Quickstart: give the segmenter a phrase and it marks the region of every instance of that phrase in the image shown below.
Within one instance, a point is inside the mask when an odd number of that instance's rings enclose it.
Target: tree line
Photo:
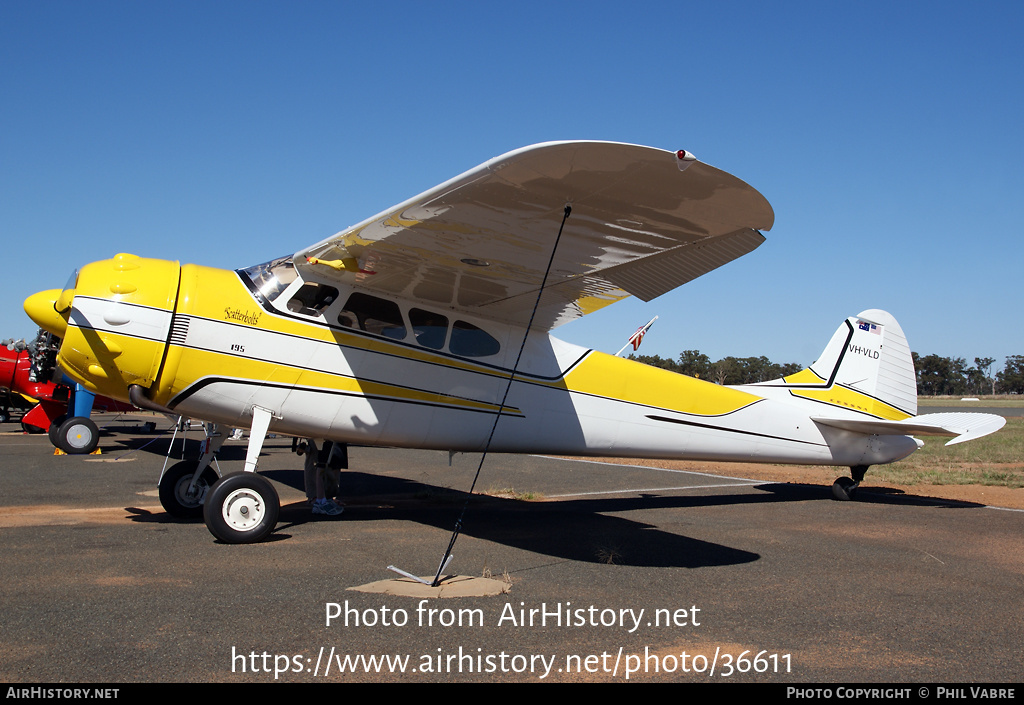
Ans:
[[[793,374],[801,370],[803,366],[796,363],[777,364],[771,361],[765,356],[741,358],[728,356],[713,363],[707,355],[695,350],[687,350],[680,353],[678,361],[658,356],[630,355],[629,358],[643,363],[723,385],[732,385],[747,384],[768,381]]]
[[[1007,357],[1004,369],[993,373],[995,358],[974,358],[974,366],[969,366],[964,358],[946,357],[933,354],[923,356],[912,352],[917,379],[918,394],[923,396],[946,395],[1024,394],[1024,355],[1015,355]],[[804,366],[797,363],[774,363],[765,356],[740,358],[729,356],[714,362],[706,355],[697,350],[685,350],[674,360],[658,356],[630,355],[629,359],[723,385],[751,384],[780,378],[799,372]]]
[[[1024,355],[1011,355],[1006,358],[1004,369],[993,374],[995,358],[974,358],[974,365],[970,367],[964,358],[953,358],[934,355],[921,356],[917,353],[912,353],[917,375],[918,395],[969,395],[992,394],[1024,394]]]

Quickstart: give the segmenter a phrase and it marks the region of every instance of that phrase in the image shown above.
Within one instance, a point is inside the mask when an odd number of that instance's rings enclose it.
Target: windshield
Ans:
[[[291,255],[272,260],[268,262],[252,266],[239,271],[250,279],[261,294],[272,303],[296,277],[297,273],[294,268]]]

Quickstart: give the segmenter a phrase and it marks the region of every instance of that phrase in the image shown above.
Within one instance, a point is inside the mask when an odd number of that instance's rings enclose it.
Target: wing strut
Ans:
[[[505,406],[511,386],[518,369],[525,346],[544,292],[564,228],[572,209],[570,204],[565,204],[563,215],[545,271],[516,359],[508,379],[504,393],[483,451],[474,478],[459,516],[456,521],[452,536],[430,587],[437,587],[441,579],[441,575],[452,559],[452,550],[461,531],[463,518],[473,493],[498,424]],[[409,576],[406,572],[389,565],[390,570]]]

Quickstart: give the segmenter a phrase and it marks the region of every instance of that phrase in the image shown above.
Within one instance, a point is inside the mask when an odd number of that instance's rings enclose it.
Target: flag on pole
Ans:
[[[645,325],[637,329],[637,331],[630,336],[626,345],[616,353],[616,356],[621,355],[631,344],[634,352],[638,350],[644,336],[659,316],[655,316]]]

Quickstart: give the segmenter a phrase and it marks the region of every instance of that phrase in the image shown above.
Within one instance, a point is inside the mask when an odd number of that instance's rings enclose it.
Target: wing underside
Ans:
[[[689,155],[633,145],[602,142],[559,142],[531,146],[502,156],[295,254],[294,262],[304,278],[344,282],[369,290],[413,299],[519,325],[527,323],[568,204],[570,208],[534,326],[549,329],[631,295],[647,301],[757,248],[765,238],[757,231],[770,229],[775,218],[767,200],[746,183]],[[306,258],[335,263],[331,266],[309,263]]]

